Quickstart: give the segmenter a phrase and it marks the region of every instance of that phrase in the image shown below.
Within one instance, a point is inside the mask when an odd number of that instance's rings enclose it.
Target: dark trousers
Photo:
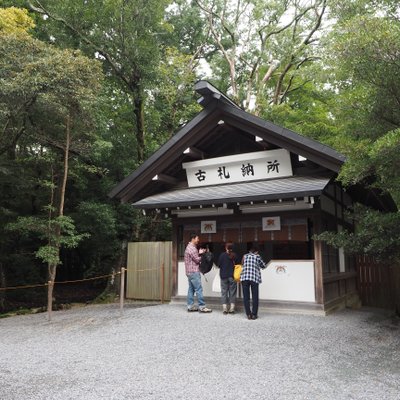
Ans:
[[[253,315],[257,316],[258,311],[259,297],[259,284],[255,282],[248,280],[246,280],[241,282],[243,290],[243,295],[244,305],[245,311],[248,316],[252,314]],[[250,309],[250,290],[251,288],[252,306],[252,312]]]
[[[237,289],[237,284],[235,280],[231,277],[229,278],[221,279],[221,294],[222,304],[235,304]]]

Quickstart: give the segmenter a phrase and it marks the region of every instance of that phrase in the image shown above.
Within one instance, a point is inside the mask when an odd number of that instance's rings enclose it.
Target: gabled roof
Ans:
[[[163,173],[165,166],[180,163],[182,153],[189,147],[194,146],[212,132],[221,120],[245,133],[259,137],[269,143],[288,150],[293,153],[300,155],[317,164],[335,173],[339,171],[346,158],[333,149],[314,140],[301,136],[295,132],[259,118],[244,111],[225,95],[209,83],[205,81],[199,81],[195,86],[195,90],[203,97],[198,101],[204,108],[198,115],[189,122],[158,150],[150,157],[135,171],[114,188],[108,195],[112,198],[117,198],[124,202],[137,201],[144,197],[143,192],[147,186],[155,183],[151,181],[155,175]]]

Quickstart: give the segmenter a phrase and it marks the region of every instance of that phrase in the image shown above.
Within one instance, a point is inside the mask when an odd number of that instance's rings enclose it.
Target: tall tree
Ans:
[[[331,69],[331,87],[336,91],[336,102],[332,112],[339,125],[341,134],[336,138],[337,147],[349,157],[338,178],[346,185],[361,183],[391,195],[398,207],[400,203],[400,182],[398,153],[400,148],[400,66],[399,58],[400,50],[400,32],[399,7],[397,2],[385,1],[375,1],[386,7],[372,8],[368,1],[351,1],[347,9],[338,14],[338,23],[331,35],[331,44],[327,49],[328,56],[326,59]],[[375,256],[382,261],[394,266],[397,293],[400,293],[400,221],[398,212],[384,213],[356,206],[351,215],[358,226],[355,232],[325,233],[321,238],[338,247],[343,247],[350,253],[363,253]],[[364,15],[357,15],[354,9],[364,9]],[[397,297],[397,306],[400,313],[400,296]]]
[[[226,71],[229,78],[229,83],[222,77],[221,84],[225,80],[224,87],[230,92],[233,99],[242,104],[248,109],[252,108],[257,115],[263,108],[271,104],[276,105],[285,101],[291,92],[298,90],[305,82],[298,72],[318,58],[314,48],[319,39],[324,15],[326,10],[326,0],[315,0],[308,2],[294,1],[274,2],[267,0],[248,0],[226,1],[196,0],[195,3],[200,10],[205,29],[209,30],[212,48],[218,49],[210,59],[211,66]]]
[[[67,183],[70,172],[71,155],[83,153],[93,139],[91,119],[92,110],[101,85],[102,76],[100,63],[85,57],[77,51],[59,50],[35,39],[26,34],[0,32],[0,98],[1,146],[3,153],[7,152],[7,159],[14,160],[30,157],[48,166],[46,170],[42,170],[41,185],[48,189],[49,197],[48,203],[44,210],[39,209],[37,216],[20,217],[17,222],[9,225],[10,229],[22,232],[36,232],[42,241],[42,246],[36,251],[36,256],[47,263],[49,284],[48,299],[48,310],[52,309],[53,290],[57,267],[60,263],[60,251],[62,247],[75,247],[83,236],[76,233],[72,219],[64,215]]]
[[[79,48],[87,54],[96,55],[103,63],[106,74],[112,76],[126,95],[131,106],[133,123],[132,128],[136,141],[137,159],[139,163],[144,161],[146,132],[145,107],[148,94],[156,77],[156,73],[159,60],[159,36],[164,33],[163,16],[168,0],[106,0],[98,1],[90,0],[83,2],[78,0],[64,1],[33,0],[28,2],[31,9],[47,18],[44,23],[49,39],[60,45]]]

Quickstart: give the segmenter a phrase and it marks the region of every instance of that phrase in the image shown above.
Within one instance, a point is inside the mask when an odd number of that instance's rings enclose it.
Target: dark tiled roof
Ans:
[[[251,201],[272,200],[282,198],[298,197],[319,195],[328,183],[330,178],[323,177],[301,176],[287,178],[223,185],[180,189],[150,196],[134,203],[134,206],[140,208],[160,208],[195,205],[208,205],[222,203]]]

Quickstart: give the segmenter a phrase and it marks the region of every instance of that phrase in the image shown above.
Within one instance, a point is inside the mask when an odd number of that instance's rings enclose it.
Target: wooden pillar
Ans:
[[[172,280],[171,297],[175,296],[177,292],[178,274],[178,225],[175,220],[174,222],[173,220],[172,227],[172,263],[171,274],[172,274],[171,278]]]
[[[125,268],[121,268],[121,272],[120,291],[120,312],[122,312],[124,304],[125,285],[125,273],[126,269]]]
[[[315,278],[315,290],[316,302],[319,304],[324,304],[324,298],[323,275],[323,268],[322,249],[322,245],[321,241],[314,240],[314,256],[315,262],[314,266]],[[320,215],[316,215],[313,219],[314,231],[316,234],[320,233]]]
[[[162,305],[164,301],[164,296],[165,278],[165,266],[164,262],[162,262],[160,272],[160,298]]]

